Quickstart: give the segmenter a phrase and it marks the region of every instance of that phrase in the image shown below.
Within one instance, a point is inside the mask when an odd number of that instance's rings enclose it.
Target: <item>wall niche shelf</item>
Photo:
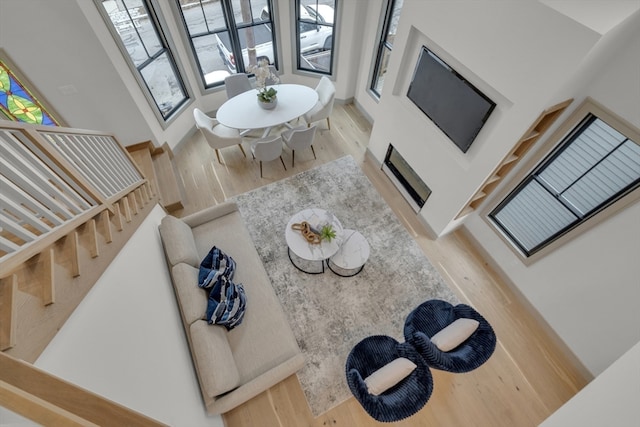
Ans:
[[[510,152],[506,155],[456,216],[455,219],[459,219],[476,210],[491,192],[497,187],[499,183],[516,165],[539,139],[553,124],[557,119],[571,103],[574,99],[569,99],[544,110],[524,134],[517,142]]]

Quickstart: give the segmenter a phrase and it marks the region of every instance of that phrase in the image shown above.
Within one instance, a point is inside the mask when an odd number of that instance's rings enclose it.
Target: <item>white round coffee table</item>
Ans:
[[[319,274],[324,272],[324,262],[338,251],[341,245],[343,228],[337,217],[331,213],[323,209],[317,208],[310,208],[297,213],[288,221],[285,231],[285,237],[288,247],[288,255],[293,265],[301,271],[311,274]],[[331,224],[336,233],[336,238],[329,241],[323,239],[319,244],[309,243],[299,231],[292,228],[292,225],[305,221],[314,228],[320,230],[324,224]],[[307,266],[315,264],[320,261],[320,268],[312,270]]]
[[[327,260],[327,264],[328,268],[338,275],[344,277],[349,277],[354,276],[361,272],[370,255],[370,247],[368,241],[362,234],[357,231],[348,229],[343,229],[343,235],[342,244],[338,251]]]

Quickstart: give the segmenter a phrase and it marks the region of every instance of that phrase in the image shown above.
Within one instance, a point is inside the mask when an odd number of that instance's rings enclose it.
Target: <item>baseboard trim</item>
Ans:
[[[480,243],[464,225],[455,230],[456,233],[460,233],[487,263],[490,268],[497,274],[502,282],[506,284],[513,295],[524,308],[531,314],[555,347],[559,350],[569,363],[573,365],[578,373],[588,382],[594,379],[594,375],[582,362],[549,324],[535,307],[513,282],[485,248]]]

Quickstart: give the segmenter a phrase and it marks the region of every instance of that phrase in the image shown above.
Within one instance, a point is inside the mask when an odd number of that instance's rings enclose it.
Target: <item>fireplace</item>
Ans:
[[[398,189],[414,210],[417,212],[422,208],[431,193],[430,189],[422,180],[393,146],[390,144],[386,154],[382,169]]]

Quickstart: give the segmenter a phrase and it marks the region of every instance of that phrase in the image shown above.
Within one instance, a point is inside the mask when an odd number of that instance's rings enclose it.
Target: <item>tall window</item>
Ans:
[[[165,35],[160,25],[150,0],[97,0],[108,17],[111,25],[119,37],[122,50],[126,53],[131,66],[137,70],[137,77],[145,93],[156,108],[158,112],[165,121],[183,105],[188,99],[188,94]]]
[[[296,35],[297,69],[325,74],[331,74],[333,63],[334,33],[334,23],[336,19],[336,6],[337,0],[295,0],[296,14]]]
[[[192,1],[176,0],[188,35],[194,57],[206,88],[222,84],[225,77],[231,73],[250,72],[252,66],[256,65],[258,60],[265,59],[275,66],[277,59],[271,14],[271,0],[226,0],[214,1],[200,0]]]
[[[640,186],[640,145],[591,112],[572,130],[558,147],[503,201],[489,215],[490,220],[528,257],[540,250]]]
[[[371,91],[379,98],[381,95],[390,56],[392,50],[397,28],[399,18],[403,4],[403,0],[388,0],[385,18],[382,24],[381,37],[379,42],[375,65],[371,83]]]

